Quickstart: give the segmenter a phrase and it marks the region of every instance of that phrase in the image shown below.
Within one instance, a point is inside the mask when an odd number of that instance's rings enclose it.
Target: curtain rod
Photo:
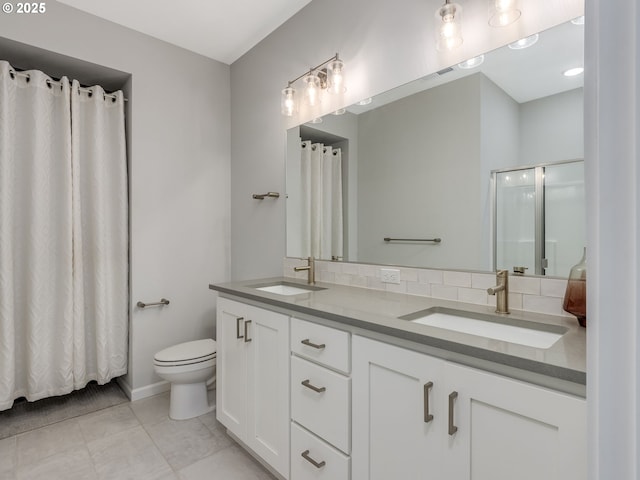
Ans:
[[[30,74],[21,71],[11,70],[10,71],[11,74],[24,77],[30,80]],[[50,77],[46,81],[49,86],[53,84],[60,85],[60,81]],[[88,87],[84,87],[80,86],[79,91],[87,92],[92,95],[93,91]],[[116,96],[112,93],[108,93],[104,92],[104,97],[111,97],[115,102]],[[128,102],[128,98],[124,98],[124,102]]]

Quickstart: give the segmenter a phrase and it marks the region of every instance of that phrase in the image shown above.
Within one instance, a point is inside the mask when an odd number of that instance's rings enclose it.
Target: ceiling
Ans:
[[[179,0],[175,1],[159,0],[56,0],[59,2],[151,36],[195,52],[226,64],[231,64],[267,36],[312,0]]]
[[[376,96],[375,101],[365,106],[353,105],[348,108],[351,113],[360,114],[399,99],[449,82],[465,76],[481,72],[487,76],[518,103],[523,103],[581,87],[584,82],[584,76],[566,77],[561,73],[570,68],[584,66],[584,26],[567,22],[540,33],[536,44],[523,50],[512,50],[506,46],[485,54],[484,61],[480,66],[470,69],[462,69],[455,65],[451,68],[427,76]]]

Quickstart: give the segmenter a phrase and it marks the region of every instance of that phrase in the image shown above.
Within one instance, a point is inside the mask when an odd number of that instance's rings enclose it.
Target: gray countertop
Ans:
[[[366,335],[370,331],[372,338],[389,339],[394,343],[435,355],[446,359],[508,375],[513,377],[584,396],[586,380],[586,329],[579,326],[574,318],[540,314],[516,310],[507,315],[496,314],[493,307],[419,296],[325,283],[315,284],[324,289],[296,295],[287,296],[259,291],[254,286],[282,282],[307,286],[302,282],[289,278],[275,277],[210,285],[211,289],[217,291],[224,296],[238,297],[299,316],[319,318],[341,325],[352,332]],[[406,315],[434,307],[453,309],[474,314],[498,316],[504,319],[505,323],[523,321],[560,326],[568,331],[548,349],[541,349],[420,324],[398,318]]]

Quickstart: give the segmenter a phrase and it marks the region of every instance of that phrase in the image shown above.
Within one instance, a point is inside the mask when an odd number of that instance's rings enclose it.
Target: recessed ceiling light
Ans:
[[[576,67],[567,70],[563,72],[563,75],[567,77],[571,77],[579,75],[583,73],[584,69],[583,67]]]
[[[583,15],[572,20],[571,21],[572,24],[577,25],[584,25],[585,19],[585,18]]]
[[[357,105],[362,106],[368,105],[368,104],[372,103],[372,98],[370,97],[365,99],[364,99],[358,102],[357,101]]]
[[[324,120],[320,117],[317,117],[315,118],[309,122],[307,123],[316,124],[324,122],[322,121]]]
[[[480,56],[475,57],[458,64],[458,67],[462,69],[470,69],[476,67],[480,65],[484,62],[484,55],[480,55]]]
[[[332,111],[333,115],[342,115],[347,112],[345,108],[342,108],[337,110],[333,112]]]
[[[509,48],[515,50],[524,49],[529,47],[535,44],[539,40],[539,36],[536,32],[536,34],[523,38],[519,40],[508,45]]]

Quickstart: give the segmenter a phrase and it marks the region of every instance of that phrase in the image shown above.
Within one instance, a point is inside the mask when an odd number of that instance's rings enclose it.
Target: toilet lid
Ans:
[[[156,353],[153,359],[159,362],[178,362],[194,360],[203,360],[207,357],[212,357],[216,352],[216,342],[212,339],[203,339],[179,344],[169,347]]]

